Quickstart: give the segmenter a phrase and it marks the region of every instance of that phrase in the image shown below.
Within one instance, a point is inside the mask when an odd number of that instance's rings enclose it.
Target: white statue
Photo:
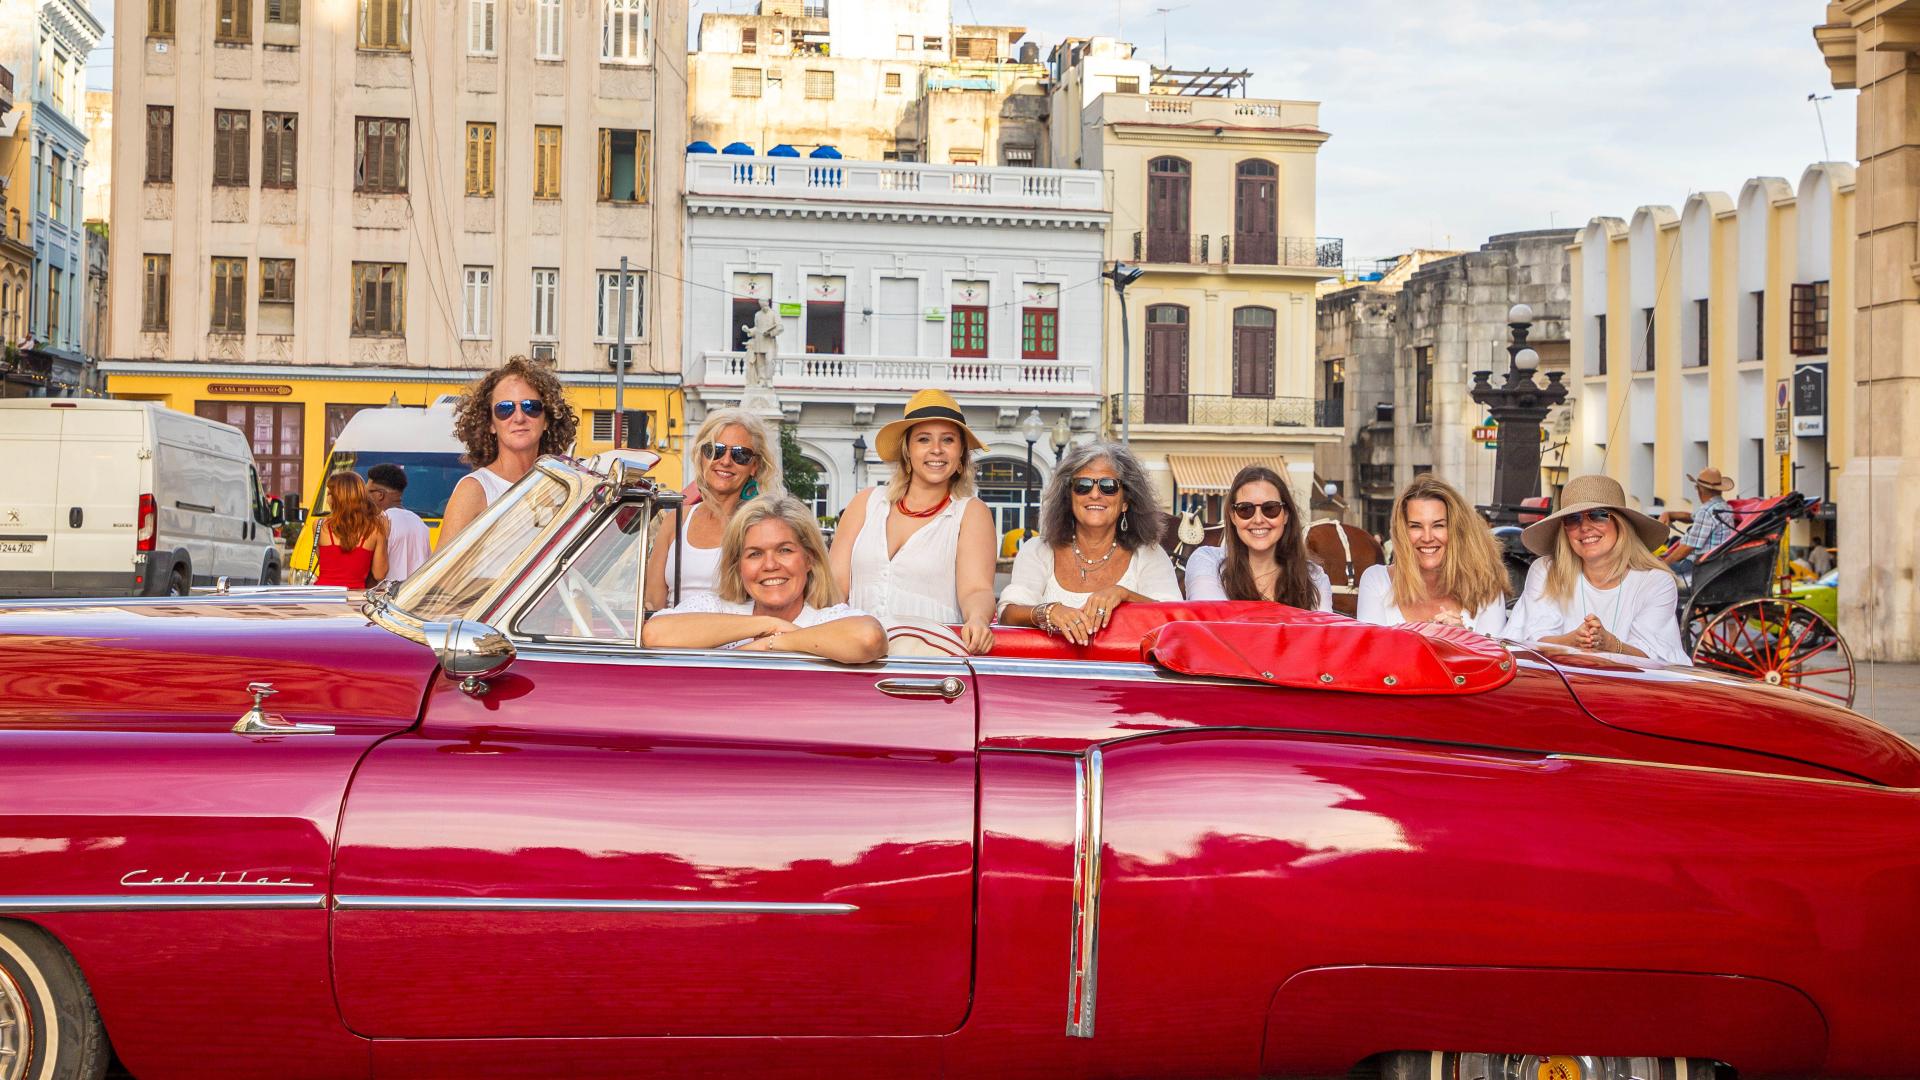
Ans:
[[[770,389],[772,384],[773,363],[776,351],[776,340],[782,331],[781,319],[774,311],[771,303],[763,299],[750,325],[740,328],[748,333],[745,385],[748,390]]]

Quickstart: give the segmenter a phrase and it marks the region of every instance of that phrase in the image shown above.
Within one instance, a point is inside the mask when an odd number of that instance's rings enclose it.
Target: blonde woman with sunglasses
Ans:
[[[1461,627],[1489,636],[1500,636],[1507,622],[1507,577],[1489,526],[1454,488],[1428,473],[1415,478],[1396,500],[1390,521],[1394,558],[1390,564],[1370,567],[1362,574],[1357,591],[1357,619],[1386,626],[1419,621]]]
[[[1627,506],[1621,484],[1605,475],[1575,477],[1564,490],[1559,510],[1523,530],[1522,542],[1541,557],[1530,567],[1522,595],[1507,623],[1508,638],[1564,645],[1586,650],[1638,656],[1673,665],[1692,665],[1678,631],[1678,579],[1650,550],[1667,537],[1667,526]]]
[[[693,505],[662,515],[648,561],[645,596],[649,610],[681,604],[687,596],[715,593],[720,574],[722,541],[729,522],[743,503],[756,498],[777,498],[785,493],[777,439],[764,420],[743,410],[730,408],[712,411],[697,429],[688,452],[695,466],[694,485],[700,497]]]
[[[1288,483],[1275,471],[1262,465],[1249,465],[1240,470],[1230,484],[1227,504],[1229,523],[1221,546],[1196,549],[1187,560],[1185,590],[1188,600],[1271,601],[1309,610],[1332,611],[1332,586],[1328,576],[1306,551],[1303,532]]]

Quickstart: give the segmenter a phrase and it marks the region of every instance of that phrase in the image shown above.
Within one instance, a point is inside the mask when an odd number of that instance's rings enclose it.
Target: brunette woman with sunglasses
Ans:
[[[1272,601],[1310,610],[1332,611],[1331,580],[1306,552],[1302,527],[1288,483],[1273,469],[1258,464],[1241,468],[1229,486],[1227,505],[1229,524],[1220,547],[1197,548],[1188,558],[1185,579],[1188,600]]]
[[[1650,550],[1667,539],[1668,527],[1627,505],[1619,482],[1601,474],[1575,477],[1563,491],[1559,510],[1522,531],[1522,543],[1541,557],[1530,566],[1521,597],[1507,621],[1508,638],[1564,645],[1586,650],[1640,656],[1671,665],[1692,665],[1679,633],[1677,577]]]
[[[690,507],[661,516],[661,531],[651,549],[646,578],[646,603],[650,610],[676,606],[693,596],[715,593],[720,575],[722,539],[736,510],[749,499],[779,497],[785,493],[777,440],[760,416],[731,408],[712,411],[697,429],[691,445],[698,499]]]
[[[442,545],[464,529],[513,484],[531,471],[537,458],[544,454],[566,454],[573,445],[578,419],[553,371],[522,356],[515,356],[477,381],[463,394],[455,410],[455,434],[467,447],[466,461],[477,468],[460,480],[450,495],[437,542]]]
[[[1050,480],[1041,506],[1041,535],[1023,542],[1016,557],[1009,586],[1001,596],[1000,623],[1038,627],[1082,646],[1110,622],[1116,609],[1124,603],[1180,600],[1180,593],[1171,560],[1159,543],[1167,516],[1156,509],[1149,479],[1137,458],[1117,443],[1080,444],[1066,453]]]

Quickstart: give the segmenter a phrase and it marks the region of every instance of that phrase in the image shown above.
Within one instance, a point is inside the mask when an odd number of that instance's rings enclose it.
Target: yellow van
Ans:
[[[303,524],[290,560],[290,578],[296,583],[309,583],[317,569],[314,548],[316,530],[329,512],[325,502],[325,481],[338,470],[352,470],[364,477],[372,466],[385,463],[402,466],[408,477],[403,504],[424,520],[437,544],[438,530],[453,488],[471,469],[462,459],[466,449],[453,435],[454,409],[452,397],[447,397],[427,408],[394,406],[362,410],[349,420],[329,454],[325,469],[314,485]]]

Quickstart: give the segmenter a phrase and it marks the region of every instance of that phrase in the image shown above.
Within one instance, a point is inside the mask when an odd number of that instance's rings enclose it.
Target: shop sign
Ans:
[[[1827,389],[1827,364],[1810,364],[1797,366],[1793,378],[1792,432],[1795,437],[1819,437],[1826,435],[1825,412]]]
[[[783,317],[797,317],[803,314],[803,305],[798,302],[780,302],[778,306],[779,314]]]
[[[1777,380],[1773,434],[1773,453],[1780,455],[1790,454],[1791,423],[1791,379],[1784,379]]]
[[[208,394],[225,395],[281,397],[292,396],[292,386],[283,384],[225,383],[210,383],[207,387]]]

